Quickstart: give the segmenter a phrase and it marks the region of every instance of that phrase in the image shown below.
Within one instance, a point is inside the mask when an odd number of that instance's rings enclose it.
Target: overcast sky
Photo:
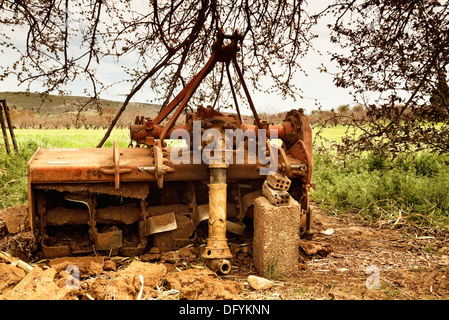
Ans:
[[[252,93],[252,97],[258,111],[262,112],[267,111],[272,111],[274,107],[278,111],[286,111],[295,108],[304,108],[308,114],[319,106],[326,110],[337,107],[342,104],[352,103],[353,99],[347,90],[334,87],[332,75],[320,72],[318,68],[324,64],[330,72],[336,71],[335,64],[332,64],[327,53],[338,49],[329,41],[329,33],[326,22],[322,21],[315,30],[318,34],[318,38],[314,39],[314,46],[318,51],[310,51],[307,56],[300,61],[303,69],[307,74],[307,76],[300,72],[296,73],[294,81],[296,87],[301,88],[303,97],[298,97],[297,101],[289,100],[283,100],[279,96],[271,94],[262,94],[255,92]],[[102,65],[98,72],[99,77],[109,81],[113,80],[118,82],[123,76],[123,72],[120,67],[130,61],[121,58],[119,65],[111,61],[102,61]],[[113,90],[101,95],[101,98],[114,100],[123,101],[125,96],[130,90],[130,85],[126,83],[113,86]],[[1,85],[1,91],[22,91],[26,90],[26,85],[18,86],[18,82],[15,78],[11,77],[0,83]],[[149,89],[145,89],[135,95],[132,101],[137,102],[150,102],[154,96]],[[320,0],[318,1],[310,1],[311,10],[315,11],[325,7],[329,0]],[[83,95],[82,88],[83,83],[73,83],[70,89],[74,95]],[[12,62],[14,57],[10,56],[10,51],[6,51],[0,54],[3,63],[8,63]],[[25,34],[16,31],[13,37],[16,41],[24,43],[25,39]],[[30,90],[37,91],[41,89],[33,85]]]

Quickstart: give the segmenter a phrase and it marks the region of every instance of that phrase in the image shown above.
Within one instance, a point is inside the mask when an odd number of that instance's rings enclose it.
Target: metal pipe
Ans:
[[[231,265],[229,260],[225,259],[208,259],[206,262],[206,264],[212,271],[217,272],[223,274],[227,274],[229,273],[231,269]]]
[[[214,271],[215,271],[225,274],[230,272],[230,263],[227,259],[232,257],[232,255],[227,244],[226,231],[226,205],[227,195],[226,191],[227,187],[226,180],[226,164],[210,164],[210,171],[209,198],[209,211],[208,234],[207,245],[202,254],[202,258],[206,259],[206,265]]]

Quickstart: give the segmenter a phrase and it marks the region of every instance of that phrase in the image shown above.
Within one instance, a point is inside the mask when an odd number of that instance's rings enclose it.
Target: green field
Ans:
[[[83,129],[71,130],[64,130],[62,129],[50,130],[18,129],[14,131],[18,143],[19,149],[25,149],[27,150],[34,145],[45,148],[93,148],[98,144],[105,134],[106,130],[87,130]],[[127,147],[130,141],[129,133],[129,129],[118,129],[112,131],[111,135],[104,145],[104,147],[113,147],[113,140],[117,140],[120,147]]]
[[[331,214],[349,214],[367,221],[391,226],[412,225],[429,228],[440,228],[449,229],[449,189],[447,181],[449,181],[449,157],[428,153],[420,153],[413,159],[403,155],[392,161],[368,153],[360,159],[341,162],[334,160],[326,155],[315,152],[313,180],[317,186],[312,192],[312,200]],[[0,143],[0,208],[27,203],[27,163],[37,148],[72,148],[95,147],[104,135],[105,130],[15,130],[19,149],[18,153],[7,154],[2,141]],[[129,130],[115,130],[103,147],[112,147],[113,141],[117,139],[120,147],[127,147],[129,143]],[[339,140],[347,131],[343,125],[324,130],[322,136],[328,140]]]

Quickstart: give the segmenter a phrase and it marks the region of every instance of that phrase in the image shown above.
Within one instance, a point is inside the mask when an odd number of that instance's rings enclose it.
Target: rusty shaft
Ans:
[[[226,178],[227,164],[212,164],[209,166],[210,170],[209,199],[209,212],[208,235],[207,244],[202,256],[206,261],[207,266],[214,271],[224,274],[230,273],[230,263],[227,259],[232,257],[232,255],[227,244],[226,231],[226,217],[227,189]]]

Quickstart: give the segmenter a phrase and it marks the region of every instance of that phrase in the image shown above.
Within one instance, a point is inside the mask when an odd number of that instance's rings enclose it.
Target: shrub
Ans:
[[[448,157],[431,153],[421,153],[412,159],[404,155],[394,160],[390,160],[373,154],[367,154],[364,158],[345,162],[345,167],[337,163],[330,161],[319,155],[314,155],[314,180],[316,187],[312,192],[312,199],[323,204],[325,208],[339,212],[347,211],[359,214],[363,219],[372,220],[383,220],[382,223],[397,223],[400,219],[427,226],[436,225],[447,228],[449,220],[449,190],[447,183],[449,176],[449,169],[446,163]]]

